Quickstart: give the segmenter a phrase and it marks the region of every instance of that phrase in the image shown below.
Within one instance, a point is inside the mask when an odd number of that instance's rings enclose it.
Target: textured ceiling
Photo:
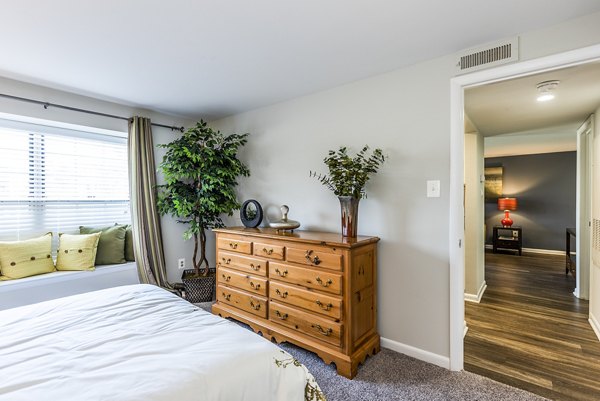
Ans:
[[[477,45],[600,10],[599,0],[573,0],[567,1],[523,0],[484,1],[480,0],[426,1],[362,0],[306,0],[293,2],[274,0],[228,0],[220,1],[160,0],[46,1],[20,0],[2,3],[0,75],[29,82],[191,118],[217,118],[332,87]]]

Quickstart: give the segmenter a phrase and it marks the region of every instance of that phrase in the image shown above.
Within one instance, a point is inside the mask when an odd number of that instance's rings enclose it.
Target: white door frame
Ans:
[[[591,211],[592,201],[591,197],[592,183],[591,179],[592,141],[593,131],[594,127],[593,120],[594,115],[592,113],[577,131],[577,179],[576,202],[576,236],[575,240],[576,244],[575,249],[577,253],[576,264],[576,286],[573,294],[578,298],[585,299],[589,299],[590,257],[591,257],[591,237],[590,233]]]
[[[464,354],[463,338],[464,328],[464,232],[463,221],[464,217],[463,200],[464,168],[464,88],[472,86],[477,86],[489,83],[580,64],[600,59],[600,44],[554,55],[480,71],[458,77],[452,78],[450,82],[451,96],[450,109],[451,115],[450,180],[449,241],[450,275],[450,323],[449,327],[450,335],[450,370],[463,370]]]

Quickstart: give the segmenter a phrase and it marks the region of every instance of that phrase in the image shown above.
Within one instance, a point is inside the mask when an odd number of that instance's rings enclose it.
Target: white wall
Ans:
[[[216,122],[217,126],[225,131],[250,132],[251,137],[242,157],[249,165],[253,174],[240,188],[240,198],[256,198],[271,212],[284,202],[291,207],[290,218],[301,221],[304,228],[339,232],[339,207],[337,199],[308,174],[310,170],[324,171],[322,160],[328,150],[345,144],[355,149],[365,144],[382,148],[390,158],[368,186],[369,199],[362,200],[359,213],[359,234],[379,236],[378,313],[379,331],[383,337],[422,353],[422,357],[434,355],[443,359],[449,356],[449,229],[450,79],[455,72],[456,56],[446,56],[329,90],[227,118]],[[600,12],[550,28],[521,35],[521,60],[529,59],[581,47],[600,42]],[[426,198],[426,181],[430,179],[441,179],[441,198]]]
[[[590,265],[590,284],[589,288],[590,298],[590,322],[600,340],[600,249],[596,248],[592,245],[591,254],[592,254],[592,262]],[[600,107],[598,107],[595,112],[593,143],[592,190],[592,221],[596,220],[600,220]],[[592,235],[592,244],[599,234]]]
[[[479,301],[485,286],[484,248],[485,244],[484,223],[484,183],[480,180],[484,173],[484,142],[483,137],[478,131],[465,133],[465,216],[465,244],[464,248],[465,254],[465,299],[471,301]]]
[[[155,122],[163,124],[188,127],[192,124],[189,120],[109,102],[29,84],[0,77],[0,93],[33,99],[111,114],[127,117],[138,115],[149,117]],[[0,98],[0,112],[9,114],[84,126],[117,131],[127,132],[127,121],[114,119],[52,108],[46,109],[38,105]],[[183,242],[182,235],[185,227],[166,216],[162,221],[162,227],[165,244],[165,255],[169,280],[178,281],[180,275],[176,263],[178,258],[185,257],[190,266],[193,245],[191,241]],[[168,142],[174,139],[178,133],[165,128],[153,127],[153,132],[155,144]],[[157,164],[161,161],[163,150],[158,149],[155,154]],[[210,246],[211,251],[215,246]]]

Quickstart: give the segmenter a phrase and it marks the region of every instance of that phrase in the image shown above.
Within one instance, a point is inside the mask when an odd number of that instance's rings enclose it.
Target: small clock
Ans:
[[[254,228],[258,227],[261,223],[263,219],[263,210],[259,202],[253,199],[245,201],[242,205],[240,212],[240,217],[242,222],[244,226],[250,228]]]

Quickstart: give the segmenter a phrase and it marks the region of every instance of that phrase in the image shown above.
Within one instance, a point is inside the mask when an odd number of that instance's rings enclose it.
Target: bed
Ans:
[[[150,285],[131,285],[97,291],[0,311],[0,401],[71,400],[151,401],[246,400],[325,400],[314,378],[304,366],[274,344],[234,323],[208,313],[164,290]]]

